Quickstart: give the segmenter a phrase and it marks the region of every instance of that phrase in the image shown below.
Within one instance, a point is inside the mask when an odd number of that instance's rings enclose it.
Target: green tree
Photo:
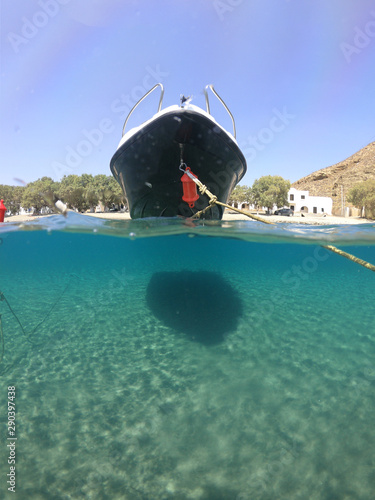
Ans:
[[[98,193],[95,188],[95,181],[94,177],[90,174],[83,174],[80,178],[80,183],[84,190],[83,193],[84,201],[81,203],[84,204],[86,208],[94,209],[96,205],[97,205],[99,201],[99,197]]]
[[[94,188],[95,187],[91,185],[86,189],[85,194],[85,196],[86,202],[90,209],[92,210],[98,205],[99,199],[98,195]]]
[[[18,213],[20,210],[22,206],[22,202],[23,194],[25,190],[25,186],[12,186],[13,190],[12,191],[12,197],[11,210],[12,214]]]
[[[20,186],[16,186],[0,185],[0,196],[4,201],[5,206],[14,214],[18,212],[21,206],[25,208],[29,208],[34,207],[37,214],[44,207],[49,207],[53,209],[57,197],[64,201],[71,208],[81,211],[95,207],[100,201],[104,207],[109,207],[113,204],[126,204],[126,200],[121,188],[113,176],[108,176],[103,174],[94,176],[90,174],[82,174],[81,176],[73,175],[64,176],[61,182],[54,182],[50,177],[44,177],[28,184],[26,187]]]
[[[93,177],[91,174],[84,174],[80,176],[72,174],[68,176],[64,176],[60,184],[59,196],[72,208],[81,211],[94,208],[100,201],[104,207],[109,207],[114,203],[116,204],[124,201],[124,197],[121,188],[115,179],[111,176],[100,174]]]
[[[350,190],[347,197],[348,201],[358,208],[365,207],[365,212],[367,217],[375,218],[375,179],[368,179],[367,181],[356,183]]]
[[[94,176],[94,182],[95,190],[98,196],[99,200],[103,205],[104,207],[108,207],[114,204],[124,203],[125,202],[123,193],[121,188],[113,176],[107,176],[103,174]]]
[[[36,213],[40,212],[41,208],[46,207],[53,209],[55,200],[55,195],[59,188],[59,184],[49,177],[43,177],[35,181],[27,184],[22,193],[22,200],[21,200],[23,208],[29,208],[34,207]]]
[[[8,208],[10,205],[13,198],[13,192],[14,186],[4,185],[0,184],[0,199],[3,199],[6,206]]]
[[[61,179],[59,193],[60,198],[72,208],[82,212],[96,205],[98,200],[94,187],[94,177],[90,174],[84,174],[80,176],[74,174],[66,176]]]
[[[229,203],[233,203],[237,202],[241,204],[242,203],[248,203],[250,202],[250,198],[251,188],[245,185],[237,185],[233,190],[229,198]]]
[[[25,187],[21,186],[0,185],[0,199],[3,199],[6,207],[10,211],[12,215],[16,214],[20,209],[22,205],[21,200],[22,202],[22,197]]]
[[[268,175],[255,180],[251,189],[251,202],[258,207],[265,207],[269,210],[271,210],[275,204],[279,208],[288,204],[288,192],[290,188],[290,181],[284,179],[280,176],[274,176]]]

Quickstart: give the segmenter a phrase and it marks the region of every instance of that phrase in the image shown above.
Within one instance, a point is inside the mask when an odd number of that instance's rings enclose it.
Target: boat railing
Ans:
[[[161,93],[159,101],[158,108],[157,112],[160,112],[162,105],[163,98],[164,94],[164,88],[162,84],[158,83],[153,87],[142,97],[137,102],[130,111],[124,123],[122,131],[122,136],[124,136],[127,123],[131,115],[138,105],[150,94],[158,87],[162,88],[161,89]]]
[[[206,107],[207,113],[211,114],[210,112],[210,108],[208,94],[207,89],[209,88],[212,92],[222,104],[228,113],[232,121],[233,127],[233,135],[235,139],[236,137],[236,130],[234,118],[232,114],[222,98],[221,98],[215,90],[212,84],[210,84],[205,87],[204,92],[206,104]]]

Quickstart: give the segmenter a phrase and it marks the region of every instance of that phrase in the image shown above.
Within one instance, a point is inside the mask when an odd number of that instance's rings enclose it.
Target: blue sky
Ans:
[[[179,94],[193,95],[193,104],[204,107],[203,87],[211,82],[229,106],[236,120],[238,142],[248,161],[248,172],[241,183],[250,185],[262,175],[280,175],[292,182],[316,170],[343,160],[375,139],[375,4],[372,0],[19,0],[1,0],[1,165],[0,184],[21,185],[47,175],[59,181],[63,175],[88,173],[110,175],[109,162],[118,145],[124,120],[130,107],[149,88],[160,80],[166,88],[163,107],[179,103]],[[132,116],[129,126],[134,126],[147,119],[156,111],[158,96],[153,94]],[[226,128],[231,129],[231,122],[220,106],[212,103],[211,113]]]

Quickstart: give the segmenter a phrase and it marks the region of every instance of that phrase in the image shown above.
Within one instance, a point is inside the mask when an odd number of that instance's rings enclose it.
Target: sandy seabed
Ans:
[[[16,386],[17,458],[17,498],[67,500],[275,500],[371,500],[375,489],[375,436],[373,418],[375,411],[375,329],[373,273],[336,255],[316,253],[316,245],[267,243],[239,241],[233,238],[189,238],[188,234],[154,238],[121,238],[65,231],[19,231],[10,231],[1,244],[1,290],[24,326],[27,338],[3,300],[1,305],[4,355],[0,368],[5,387]],[[372,262],[375,245],[358,247],[353,253]],[[0,450],[0,477],[5,479],[9,469],[5,445]],[[6,423],[6,405],[0,405],[0,421]],[[347,232],[355,238],[356,226],[334,230]],[[270,218],[295,222],[299,217]],[[322,228],[308,227],[311,236]],[[4,425],[1,432],[4,444],[7,430]],[[216,343],[203,342],[208,338],[216,338]]]
[[[112,248],[112,239],[66,234],[19,231],[10,237],[3,249],[9,248],[13,237],[30,242],[25,263],[17,264],[18,256],[24,254],[24,245],[13,244],[8,253],[16,263],[3,270],[5,293],[31,333],[68,281],[70,264],[77,273],[55,310],[31,335],[31,345],[25,339],[11,314],[4,314],[5,355],[0,374],[17,390],[17,497],[27,499],[146,500],[312,500],[345,499],[371,500],[374,487],[374,379],[374,329],[372,277],[365,269],[358,272],[344,259],[328,258],[296,288],[283,282],[281,277],[292,265],[305,262],[312,254],[311,246],[295,245],[293,253],[288,246],[246,244],[214,238],[186,239],[188,248],[196,247],[197,258],[192,252],[180,253],[180,238],[150,240],[117,240],[118,249],[109,260],[102,259]],[[243,305],[235,328],[218,343],[208,346],[192,339],[184,330],[176,331],[155,315],[148,302],[152,278],[181,271],[186,267],[199,273],[220,269],[220,274],[235,290]],[[69,266],[62,250],[48,265],[47,252],[30,254],[30,248],[40,249],[40,237],[51,248],[69,248]],[[205,300],[207,294],[197,290],[190,300],[191,309]],[[5,478],[9,469],[4,451],[0,452],[0,477]],[[236,256],[235,261],[221,258],[228,247]],[[152,243],[153,259],[143,259]],[[170,286],[169,302],[177,294]],[[168,313],[167,304],[158,311]]]

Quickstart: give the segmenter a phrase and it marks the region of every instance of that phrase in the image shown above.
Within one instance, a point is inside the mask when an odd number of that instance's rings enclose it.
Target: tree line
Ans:
[[[122,204],[126,205],[126,199],[119,185],[113,176],[84,174],[80,176],[71,174],[63,177],[58,183],[49,177],[43,177],[24,186],[18,186],[0,185],[0,196],[4,201],[5,206],[14,214],[18,213],[22,207],[26,209],[33,207],[36,214],[40,212],[43,207],[53,209],[56,199],[62,199],[70,208],[81,212],[93,209],[100,203],[105,207]],[[264,207],[271,211],[275,205],[279,208],[288,205],[288,192],[290,188],[290,181],[284,179],[280,176],[267,175],[255,180],[251,187],[244,185],[236,185],[230,196],[229,203],[247,203],[256,207]],[[355,206],[359,208],[365,207],[366,212],[375,216],[375,178],[355,184],[348,193],[347,200]]]
[[[288,205],[288,193],[291,184],[289,180],[285,180],[280,176],[274,176],[268,175],[255,180],[252,186],[236,186],[232,192],[229,201],[231,203],[247,203],[256,207],[263,207],[270,211],[271,211],[275,205],[278,208]]]
[[[64,176],[58,183],[48,176],[29,183],[25,186],[18,186],[0,185],[0,196],[4,201],[5,206],[14,214],[18,213],[22,207],[26,209],[33,207],[35,213],[40,213],[43,207],[53,209],[56,200],[60,199],[67,204],[69,208],[76,210],[80,212],[95,208],[100,203],[107,207],[118,204],[126,205],[126,201],[123,193],[118,183],[113,177],[102,174],[94,176],[90,174],[82,174],[81,176],[73,175]]]
[[[56,199],[60,199],[67,204],[69,208],[82,212],[94,208],[100,203],[107,207],[121,204],[126,205],[126,200],[121,188],[113,176],[84,174],[80,176],[72,174],[64,177],[58,183],[49,177],[43,177],[24,186],[16,186],[0,185],[0,195],[4,200],[5,205],[12,214],[18,213],[22,207],[25,209],[33,207],[35,213],[39,213],[44,208],[53,209]],[[254,182],[253,187],[243,186],[238,186],[233,190],[229,202],[248,203],[257,206],[272,209],[274,205],[281,207],[288,203],[288,191],[291,183],[278,176],[264,176]]]
[[[247,203],[256,207],[264,207],[271,211],[275,205],[278,208],[289,205],[288,192],[290,188],[290,182],[279,176],[264,176],[259,179],[255,180],[252,187],[238,185],[232,192],[230,199],[230,203],[238,202],[239,203]],[[366,217],[371,218],[375,218],[375,179],[367,179],[369,180],[354,184],[347,194],[347,201],[360,209],[365,208]]]

